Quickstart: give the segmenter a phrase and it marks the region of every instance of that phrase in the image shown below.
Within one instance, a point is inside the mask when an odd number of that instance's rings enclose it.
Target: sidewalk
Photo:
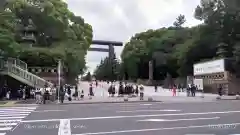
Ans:
[[[142,102],[155,102],[172,103],[182,103],[187,102],[191,103],[198,102],[210,102],[217,101],[216,97],[214,96],[207,96],[203,98],[199,96],[195,97],[188,97],[178,96],[174,97],[166,96],[146,96],[145,95],[144,100],[140,100],[139,97],[134,97],[130,98],[124,97],[108,97],[104,98],[94,97],[91,99],[88,98],[88,97],[82,100],[76,101],[77,100],[69,101],[65,100],[64,103],[65,104],[86,104],[103,103],[125,103]],[[228,99],[232,100],[236,99],[233,97],[225,97],[221,99]],[[125,99],[128,99],[128,101],[123,100]],[[149,98],[151,99],[153,100],[149,100]]]
[[[155,92],[154,87],[150,86],[144,86],[145,88],[144,97],[145,97],[143,101],[139,101],[139,97],[132,98],[128,98],[128,101],[124,101],[124,97],[117,97],[111,98],[113,97],[108,97],[108,87],[109,85],[105,82],[99,83],[99,86],[97,87],[93,85],[94,87],[94,92],[95,96],[91,99],[90,99],[86,96],[89,91],[89,83],[87,82],[80,82],[79,84],[79,88],[83,90],[84,90],[85,96],[84,100],[76,101],[69,101],[65,100],[64,102],[67,104],[83,104],[102,103],[106,103],[135,102],[177,102],[175,103],[182,102],[208,102],[217,101],[217,99],[215,99],[219,96],[216,94],[196,93],[196,97],[188,97],[186,96],[186,92],[177,92],[177,96],[175,97],[172,96],[172,92],[168,89],[164,89],[160,87],[158,88],[158,92]],[[221,100],[234,100],[237,98],[234,96],[223,96]],[[149,97],[153,98],[153,101],[148,101]]]
[[[14,106],[16,102],[17,101],[0,101],[0,107]]]
[[[65,100],[64,103],[65,104],[90,104],[105,103],[126,103],[141,102],[161,102],[163,101],[159,100],[148,101],[148,99],[146,96],[144,100],[140,100],[139,97],[130,98],[118,97],[101,98],[94,97],[91,99],[90,100],[87,96],[87,98],[82,99],[84,100],[80,100],[76,101],[78,100],[69,101]],[[128,101],[124,101],[124,99],[128,99]]]

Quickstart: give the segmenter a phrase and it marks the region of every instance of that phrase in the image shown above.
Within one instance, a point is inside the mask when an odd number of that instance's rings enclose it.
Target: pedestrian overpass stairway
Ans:
[[[27,64],[24,62],[20,60],[12,58],[8,58],[7,60],[0,59],[0,75],[7,75],[21,82],[30,86],[39,88],[43,87],[47,84],[51,86],[53,85],[53,84],[36,75],[29,72],[28,72],[27,68]]]

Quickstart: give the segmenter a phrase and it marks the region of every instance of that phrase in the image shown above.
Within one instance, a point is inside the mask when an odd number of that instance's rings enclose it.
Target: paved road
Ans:
[[[80,135],[141,135],[174,135],[197,134],[210,134],[223,135],[240,133],[240,116],[239,118],[240,110],[239,101],[218,101],[220,102],[198,103],[133,103],[111,104],[95,104],[83,105],[79,104],[59,105],[43,105],[39,107],[33,112],[25,118],[21,122],[13,131],[9,131],[7,135]]]

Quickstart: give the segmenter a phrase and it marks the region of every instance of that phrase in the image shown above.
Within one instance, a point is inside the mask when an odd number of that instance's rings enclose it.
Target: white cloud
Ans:
[[[66,0],[69,6],[70,10],[74,12],[75,14],[84,17],[85,21],[91,24],[93,28],[94,33],[94,39],[107,40],[114,40],[118,41],[127,42],[135,33],[144,31],[148,29],[154,29],[164,27],[171,26],[179,14],[185,14],[187,21],[185,25],[190,27],[199,23],[199,21],[195,20],[193,16],[194,10],[197,5],[198,5],[200,0]],[[107,53],[89,52],[87,56],[88,65],[90,66],[90,71],[92,72],[101,59],[107,56]],[[120,54],[123,47],[114,48],[118,57]]]

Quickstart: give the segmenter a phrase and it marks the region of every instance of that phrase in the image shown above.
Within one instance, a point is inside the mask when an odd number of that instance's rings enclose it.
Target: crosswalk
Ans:
[[[7,132],[11,131],[26,117],[37,108],[37,104],[36,106],[20,107],[0,107],[0,135],[6,135]]]

